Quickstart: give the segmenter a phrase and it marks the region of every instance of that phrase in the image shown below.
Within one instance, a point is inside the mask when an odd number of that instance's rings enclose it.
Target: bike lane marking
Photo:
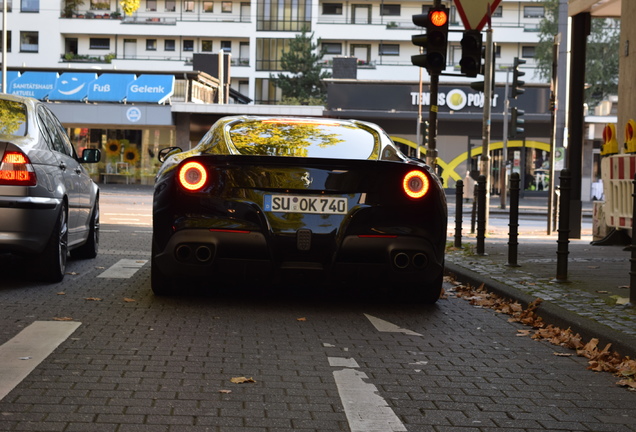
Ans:
[[[121,259],[103,272],[96,277],[101,278],[118,278],[123,279],[131,277],[149,261],[147,260]]]
[[[82,323],[71,321],[35,321],[7,342],[0,346],[0,401],[25,378],[47,357],[79,327]]]
[[[366,314],[364,314],[371,323],[378,331],[385,332],[396,332],[403,333],[408,335],[417,336],[422,336],[421,334],[411,330],[402,328],[396,325],[373,316]]]

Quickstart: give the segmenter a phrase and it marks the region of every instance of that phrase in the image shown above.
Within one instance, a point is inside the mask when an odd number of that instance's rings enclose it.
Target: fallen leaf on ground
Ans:
[[[74,319],[70,317],[53,317],[52,319],[56,321],[71,321]]]
[[[85,298],[85,300],[92,301],[102,301],[102,299],[101,298],[93,297],[87,297],[89,298]]]
[[[573,356],[573,354],[572,353],[568,353],[554,352],[553,355],[557,356],[568,357]]]
[[[123,301],[126,302],[136,302],[136,300],[131,298],[123,298]]]
[[[255,383],[256,381],[252,378],[247,378],[243,376],[244,377],[234,377],[229,380],[233,383],[241,384],[242,383]]]
[[[63,292],[58,292],[57,295],[64,295],[67,293]]]
[[[228,394],[232,392],[231,390],[227,390],[223,389],[218,391],[220,392],[218,393],[221,393]]]
[[[297,321],[306,321],[306,318],[304,317],[300,317],[302,318],[297,318]]]

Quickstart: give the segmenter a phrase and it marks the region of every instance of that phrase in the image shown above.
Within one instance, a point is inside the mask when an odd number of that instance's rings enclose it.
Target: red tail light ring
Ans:
[[[23,153],[19,151],[6,151],[0,163],[0,185],[8,185],[33,186],[37,184],[37,180],[35,172],[29,158]]]
[[[418,170],[414,170],[409,172],[404,176],[403,183],[403,187],[405,194],[411,198],[416,199],[421,198],[426,195],[429,189],[429,180],[426,174]]]
[[[204,187],[207,181],[208,174],[204,166],[197,162],[186,162],[180,169],[178,175],[179,182],[182,187],[190,191],[197,191]]]

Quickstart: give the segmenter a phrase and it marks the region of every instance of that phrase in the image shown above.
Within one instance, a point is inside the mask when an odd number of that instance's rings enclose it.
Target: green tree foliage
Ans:
[[[290,41],[287,50],[281,55],[281,67],[286,72],[269,76],[275,86],[281,89],[283,98],[282,102],[290,104],[319,105],[326,101],[326,86],[320,81],[331,76],[329,72],[323,71],[320,62],[325,53],[318,49],[320,38],[315,44],[313,40],[314,34],[308,35],[305,28],[302,33]]]
[[[120,0],[120,4],[125,15],[131,15],[139,9],[140,5],[140,0]]]
[[[618,84],[620,23],[618,19],[592,18],[591,23],[591,32],[587,39],[585,78],[586,84],[585,101],[592,108],[609,95],[617,94]],[[543,5],[545,9],[545,16],[539,27],[539,38],[540,42],[536,48],[536,60],[540,78],[549,82],[552,76],[552,58],[554,39],[558,32],[558,18],[559,0],[543,0]]]
[[[5,100],[0,100],[0,136],[5,134],[10,135],[15,134],[26,121],[26,108],[22,103]]]

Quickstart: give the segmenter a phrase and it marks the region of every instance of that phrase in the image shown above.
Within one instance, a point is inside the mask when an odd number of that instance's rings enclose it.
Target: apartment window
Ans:
[[[176,10],[176,1],[174,0],[166,0],[165,3],[165,11],[170,12],[175,12]]]
[[[110,1],[95,1],[91,0],[90,5],[90,9],[95,10],[110,10]]]
[[[340,43],[322,43],[322,48],[325,54],[336,55],[338,55],[342,54],[342,44]]]
[[[304,29],[311,32],[311,20],[312,0],[259,0],[257,3],[257,31],[300,31]]]
[[[147,0],[146,3],[146,11],[157,11],[157,0]]]
[[[201,43],[201,51],[204,52],[212,52],[213,50],[213,44],[212,40],[202,40]]]
[[[212,1],[203,1],[202,6],[203,12],[210,13],[212,13],[214,8],[214,2]]]
[[[39,0],[21,0],[21,11],[24,12],[39,12],[40,4]]]
[[[495,18],[500,18],[503,16],[502,7],[503,6],[498,6],[492,14],[492,17]]]
[[[110,49],[110,39],[108,38],[90,38],[89,43],[89,48],[91,49],[106,50]]]
[[[400,16],[401,10],[401,5],[399,4],[382,4],[380,8],[380,14],[383,16]]]
[[[232,13],[232,8],[233,6],[231,1],[222,1],[221,4],[221,12],[224,13]]]
[[[524,6],[524,17],[527,18],[543,18],[544,16],[544,7],[542,6]]]
[[[273,38],[269,39],[263,38],[257,38],[256,43],[256,71],[278,71],[282,70],[280,59],[284,51],[288,49],[290,39]]]
[[[171,39],[166,39],[164,43],[164,50],[167,51],[175,51],[176,49],[176,47],[175,40]]]
[[[7,3],[7,10],[8,12],[12,12],[12,0],[8,0]],[[4,1],[0,1],[0,7],[4,7]]]
[[[185,1],[183,2],[184,12],[194,12],[194,1]]]
[[[149,51],[156,51],[157,49],[157,40],[155,39],[147,39],[146,42],[146,50]]]
[[[11,31],[8,30],[7,33],[7,52],[11,52],[11,40],[12,42],[11,35]],[[2,45],[2,32],[0,32],[0,48]]]
[[[37,53],[39,45],[39,39],[38,32],[22,31],[20,34],[20,52],[26,52]]]
[[[495,46],[494,44],[494,54],[495,58],[501,58],[501,45],[496,44]]]
[[[232,45],[231,41],[221,41],[221,49],[222,51],[230,53],[231,51]]]
[[[379,49],[379,55],[383,55],[384,56],[388,55],[391,56],[396,56],[400,54],[399,45],[397,44],[385,44],[381,43]]]
[[[183,51],[186,52],[190,52],[194,51],[194,40],[183,40]]]
[[[535,56],[535,46],[522,46],[522,50],[521,54],[523,58],[534,58]]]
[[[323,3],[323,7],[322,12],[323,15],[342,15],[343,13],[343,7],[342,3]]]

